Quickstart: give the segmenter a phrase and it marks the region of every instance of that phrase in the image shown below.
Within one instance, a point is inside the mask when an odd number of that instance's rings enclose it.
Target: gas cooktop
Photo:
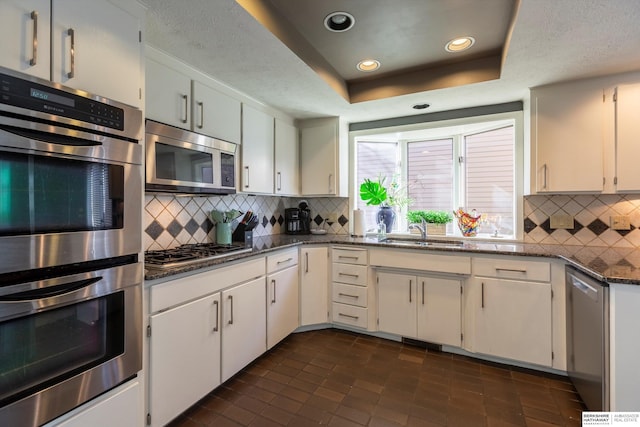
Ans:
[[[201,243],[197,244],[186,244],[175,248],[163,250],[149,251],[145,252],[145,268],[150,269],[167,269],[184,266],[213,259],[216,259],[235,254],[250,252],[252,251],[252,247],[245,247],[243,243],[224,245],[213,243]]]

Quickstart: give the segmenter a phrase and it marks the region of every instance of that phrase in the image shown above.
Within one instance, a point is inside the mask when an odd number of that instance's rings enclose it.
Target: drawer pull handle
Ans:
[[[285,260],[279,261],[276,263],[279,265],[284,263],[288,263],[294,260],[291,257]]]
[[[339,255],[338,258],[341,259],[350,259],[357,260],[360,258],[357,256],[353,256]]]
[[[339,315],[340,316],[350,318],[356,320],[360,319],[359,318],[359,316],[355,316],[342,313],[338,313]]]
[[[525,269],[519,269],[505,268],[497,267],[495,268],[496,272],[510,272],[523,273],[523,274],[527,273],[527,270]]]
[[[345,297],[349,297],[358,299],[359,297],[358,295],[354,295],[342,293],[338,293],[339,296]]]
[[[345,276],[349,277],[358,278],[359,276],[358,274],[354,274],[339,272],[338,274],[341,276]]]

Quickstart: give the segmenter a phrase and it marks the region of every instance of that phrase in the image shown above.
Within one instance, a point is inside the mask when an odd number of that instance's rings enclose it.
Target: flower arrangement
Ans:
[[[381,175],[375,180],[366,178],[360,186],[360,198],[369,206],[393,206],[402,207],[408,205],[411,201],[406,195],[406,188],[400,185],[399,181],[395,176],[389,185],[385,186],[386,177]]]

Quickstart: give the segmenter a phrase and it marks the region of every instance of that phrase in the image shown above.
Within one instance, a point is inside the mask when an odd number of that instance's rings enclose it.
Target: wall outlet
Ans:
[[[550,229],[574,229],[574,216],[567,214],[555,214],[550,216]]]
[[[629,216],[625,215],[619,215],[615,216],[611,216],[610,219],[610,225],[612,229],[617,230],[630,230],[630,220]]]
[[[326,222],[335,223],[338,221],[338,214],[335,212],[331,212],[326,214],[325,219],[328,221]]]

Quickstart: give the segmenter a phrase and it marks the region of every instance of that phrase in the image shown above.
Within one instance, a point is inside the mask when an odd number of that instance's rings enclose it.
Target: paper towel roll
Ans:
[[[365,236],[366,232],[365,221],[365,215],[364,211],[356,208],[353,212],[353,235],[358,237]]]

